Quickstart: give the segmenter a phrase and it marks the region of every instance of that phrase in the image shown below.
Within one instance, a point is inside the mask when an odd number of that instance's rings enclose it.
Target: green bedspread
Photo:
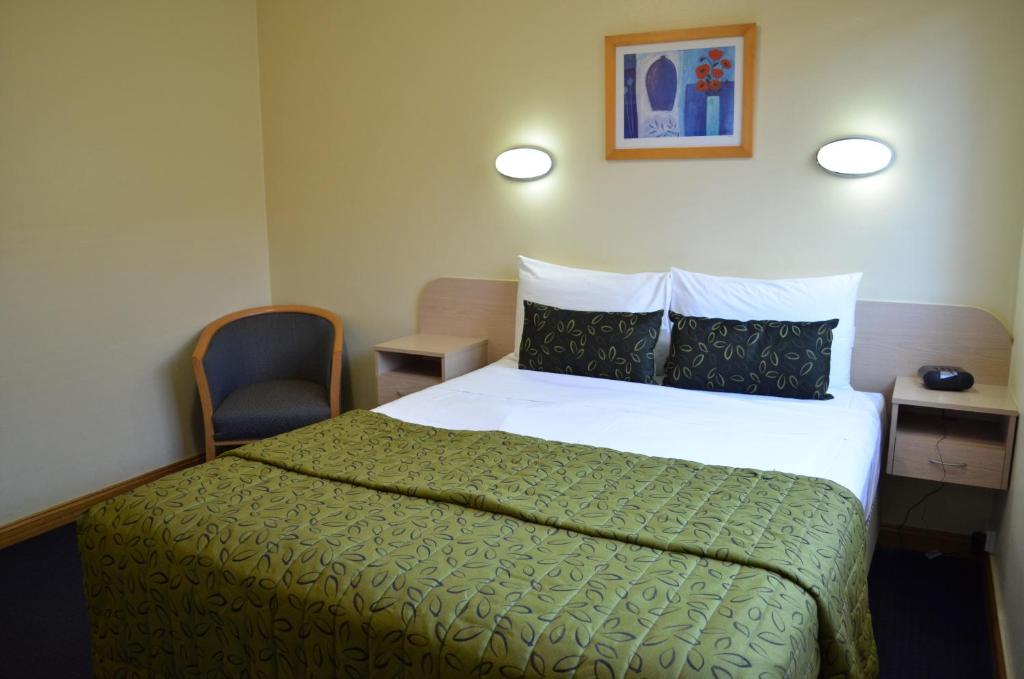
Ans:
[[[505,677],[874,677],[878,671],[866,589],[863,515],[857,498],[832,482],[793,475],[695,464],[494,432],[453,431],[408,424],[374,413],[359,411],[233,451],[212,462],[165,478],[92,508],[78,523],[93,637],[94,669],[98,676],[181,677]]]

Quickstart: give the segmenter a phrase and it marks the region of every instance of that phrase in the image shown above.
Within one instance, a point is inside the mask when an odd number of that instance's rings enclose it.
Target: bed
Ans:
[[[93,637],[94,670],[98,676],[402,677],[651,676],[767,677],[872,676],[878,674],[866,593],[868,516],[877,491],[883,400],[877,393],[837,389],[833,401],[813,402],[697,392],[519,370],[500,354],[491,366],[368,412],[363,410],[232,451],[211,463],[157,481],[91,509],[78,523]],[[465,295],[451,306],[444,295],[421,299],[421,322],[459,312],[454,325],[470,323],[501,352],[508,305],[487,295]],[[487,288],[507,296],[507,284]]]

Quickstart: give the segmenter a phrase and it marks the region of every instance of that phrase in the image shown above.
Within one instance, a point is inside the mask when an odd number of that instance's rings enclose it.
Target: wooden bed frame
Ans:
[[[858,301],[856,317],[856,334],[852,365],[852,384],[857,390],[882,393],[889,399],[897,376],[914,374],[923,363],[962,365],[971,371],[979,383],[1001,385],[1008,384],[1011,346],[1010,334],[1001,322],[989,312],[976,307],[877,301]],[[513,351],[517,283],[513,281],[459,278],[439,278],[428,283],[421,293],[418,310],[419,332],[484,338],[488,340],[488,361],[492,362]]]

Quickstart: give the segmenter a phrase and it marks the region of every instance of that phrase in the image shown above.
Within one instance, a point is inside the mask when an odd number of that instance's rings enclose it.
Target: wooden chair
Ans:
[[[217,447],[236,446],[272,436],[338,415],[340,411],[341,354],[343,343],[343,326],[340,317],[332,312],[311,306],[275,305],[237,311],[215,320],[202,331],[191,359],[202,406],[206,461],[213,460]]]

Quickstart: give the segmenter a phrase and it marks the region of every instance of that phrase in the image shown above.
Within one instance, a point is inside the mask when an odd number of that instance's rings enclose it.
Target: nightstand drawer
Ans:
[[[378,376],[378,404],[381,405],[426,388],[441,383],[440,375],[435,375],[400,372],[388,372]]]
[[[904,476],[991,488],[1001,488],[1006,454],[1005,444],[998,441],[969,440],[960,436],[961,432],[951,431],[943,441],[941,433],[917,431],[897,431],[893,453],[892,473]]]

